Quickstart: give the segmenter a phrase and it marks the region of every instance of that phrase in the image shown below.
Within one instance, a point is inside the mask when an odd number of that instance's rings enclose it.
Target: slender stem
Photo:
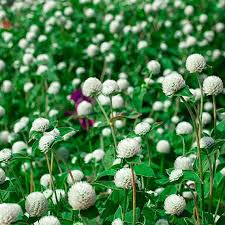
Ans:
[[[212,95],[213,105],[213,125],[214,131],[215,133],[216,123],[216,102],[215,95]]]
[[[146,141],[146,143],[148,155],[148,164],[150,167],[151,163],[151,153],[149,144],[148,135],[146,135],[146,139],[145,137]]]
[[[183,136],[181,135],[180,135],[182,140],[183,152],[183,157],[185,154],[185,150],[186,152],[185,147],[185,140]]]
[[[136,223],[136,184],[134,172],[132,163],[131,165],[132,179],[132,185],[133,201],[133,225],[137,224]]]
[[[96,98],[95,97],[96,101],[98,104],[100,108],[100,109],[102,112],[107,122],[111,129],[113,141],[114,143],[115,152],[114,150],[114,158],[116,154],[117,144],[115,133],[113,125],[110,120],[107,114],[99,101],[97,97]]]
[[[213,199],[213,178],[214,180],[213,171],[213,165],[209,154],[207,150],[207,156],[209,164],[210,176],[210,185],[209,200],[209,212],[211,212]]]

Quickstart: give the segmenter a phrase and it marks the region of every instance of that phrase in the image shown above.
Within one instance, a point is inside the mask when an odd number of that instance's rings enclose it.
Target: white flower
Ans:
[[[166,140],[161,140],[157,143],[156,148],[157,152],[162,153],[166,153],[166,154],[170,152],[170,143]]]
[[[160,101],[156,101],[153,103],[152,110],[155,111],[162,111],[164,106],[163,104],[164,103]]]
[[[115,219],[114,219],[111,225],[123,225],[123,223],[121,219],[119,218]]]
[[[10,159],[12,155],[12,151],[10,149],[6,148],[5,148],[1,150],[0,153],[0,162],[6,162]]]
[[[95,191],[91,185],[89,183],[85,182],[78,182],[71,187],[68,192],[68,199],[69,203],[75,211],[76,210],[84,210],[89,208],[95,204],[96,199],[96,195]]]
[[[25,208],[27,212],[31,217],[35,217],[40,216],[47,211],[48,207],[48,202],[43,193],[39,192],[31,192],[27,197],[25,203]]]
[[[165,199],[164,206],[164,208],[167,214],[174,215],[180,215],[184,210],[186,206],[186,204],[185,199],[181,196],[174,194],[173,194],[169,196]]]
[[[210,149],[213,145],[214,147],[215,142],[213,138],[211,137],[209,137],[205,136],[207,137],[202,137],[200,140],[200,147],[203,148]]]
[[[2,85],[1,89],[3,93],[10,93],[12,90],[12,86],[13,88],[12,83],[10,80],[4,80],[2,84]]]
[[[55,139],[55,136],[54,136],[50,134],[46,134],[42,136],[39,141],[39,148],[41,152],[46,153],[47,153],[53,143]]]
[[[90,162],[93,158],[93,154],[91,153],[89,153],[85,155],[84,160],[84,161],[86,164]]]
[[[71,138],[76,132],[77,131],[71,131],[69,132],[64,135],[63,136],[63,140],[65,141]]]
[[[178,156],[180,157],[177,157],[174,163],[174,167],[175,169],[188,170],[192,170],[193,166],[192,164],[192,160],[188,157],[182,156]]]
[[[174,94],[178,91],[182,89],[185,85],[185,81],[181,75],[177,73],[173,73],[165,77],[162,83],[162,87],[163,91],[165,94],[165,95],[170,96]]]
[[[135,127],[134,131],[136,135],[141,135],[139,136],[145,135],[149,132],[151,127],[149,123],[145,122],[142,122],[138,123]]]
[[[0,169],[0,184],[3,184],[4,183],[6,179],[6,175],[4,170],[1,168]]]
[[[4,116],[5,114],[5,110],[0,104],[0,117]]]
[[[23,58],[23,62],[26,66],[27,65],[31,64],[34,60],[33,55],[29,53],[25,53],[27,54],[24,54]]]
[[[155,225],[169,225],[168,221],[165,219],[160,219],[156,221]]]
[[[14,133],[18,133],[26,127],[29,121],[29,119],[26,121],[19,120],[17,123],[16,122],[13,129],[14,131]]]
[[[126,138],[122,140],[118,143],[117,149],[117,153],[119,158],[128,158],[132,157],[140,152],[141,148],[141,145],[136,139],[132,138]]]
[[[120,95],[116,95],[112,97],[112,108],[115,109],[121,109],[124,105],[124,101],[122,96]]]
[[[213,105],[212,102],[205,102],[204,106],[204,110],[207,111],[211,111],[213,109]]]
[[[132,172],[130,168],[123,168],[119,170],[118,170],[115,175],[114,178],[114,182],[117,187],[125,189],[130,189],[132,186]],[[134,179],[136,182],[136,176],[134,173]]]
[[[189,122],[183,121],[179,123],[178,123],[176,127],[176,134],[179,135],[191,134],[193,132],[193,128],[191,124]]]
[[[42,175],[42,176],[40,180],[40,183],[43,187],[48,188],[50,185],[52,181],[51,182],[51,178],[50,174],[46,174]],[[53,182],[55,180],[53,176]]]
[[[183,173],[182,169],[176,169],[174,170],[170,173],[169,178],[170,182],[171,182],[178,180],[182,175],[183,177]]]
[[[39,220],[37,225],[60,225],[60,222],[57,217],[51,216],[45,216],[43,217]]]
[[[105,154],[104,150],[100,149],[97,149],[93,151],[92,154],[93,157],[96,161],[97,162],[103,159],[105,155]]]
[[[50,124],[48,119],[42,118],[38,118],[34,120],[32,124],[32,129],[33,131],[42,132],[46,131],[49,127],[49,123]]]
[[[56,189],[55,192],[54,191],[51,197],[51,199],[54,205],[57,205],[59,201],[60,202],[64,197],[65,199],[66,194],[64,190],[62,189]]]
[[[20,206],[20,205],[12,203],[4,203],[0,204],[0,224],[3,225],[9,225],[17,220],[18,216],[23,214],[22,210]]]
[[[202,72],[202,70],[206,67],[206,63],[205,58],[201,55],[196,53],[191,55],[186,59],[186,68],[190,73],[201,72]]]
[[[110,105],[110,98],[109,97],[102,94],[101,94],[97,97],[102,106],[105,106]]]
[[[89,102],[84,100],[84,101],[81,102],[77,107],[77,112],[78,116],[86,116],[91,114],[92,112],[92,104]]]
[[[90,57],[94,57],[97,53],[99,49],[97,48],[99,47],[93,44],[91,44],[91,46],[90,44],[86,50],[88,56]]]
[[[155,60],[152,60],[148,62],[147,67],[150,72],[152,72],[152,74],[159,74],[161,69],[161,66],[159,62]]]
[[[106,127],[106,128],[103,129],[102,132],[103,137],[107,137],[111,135],[111,129]]]
[[[203,112],[202,115],[202,124],[205,125],[210,124],[211,120],[212,122],[212,117],[211,117],[210,113],[206,112]]]
[[[20,153],[23,149],[27,149],[27,147],[28,147],[26,143],[22,141],[19,141],[15,142],[12,146],[12,152],[13,154],[18,153]]]
[[[219,94],[223,91],[223,81],[217,76],[209,76],[204,80],[203,85],[203,90],[206,95],[213,95],[215,96]]]
[[[197,192],[193,192],[194,194],[194,196],[193,195],[191,191],[184,191],[183,193],[182,191],[182,196],[186,199],[193,199],[194,197],[195,196],[197,196]]]
[[[129,83],[127,79],[125,78],[121,78],[117,80],[117,85],[118,83],[119,89],[120,91],[124,91],[128,89],[129,85]]]
[[[93,96],[97,95],[101,92],[102,88],[102,84],[100,80],[96,78],[93,77],[89,77],[91,78],[86,79],[84,83],[83,82],[82,91],[84,95],[90,97],[88,96]]]
[[[70,172],[67,177],[67,183],[70,185],[75,184],[73,183],[80,182],[84,177],[84,175],[82,171],[78,170],[72,170],[70,175]]]
[[[46,198],[47,199],[48,199],[52,196],[53,192],[51,189],[45,189],[47,190],[43,191],[43,193]]]
[[[114,80],[107,80],[103,82],[102,94],[106,96],[110,96],[115,94],[119,91],[119,87],[116,81]]]

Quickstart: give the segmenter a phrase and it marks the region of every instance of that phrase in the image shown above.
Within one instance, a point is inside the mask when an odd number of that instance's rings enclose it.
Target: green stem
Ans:
[[[213,125],[214,131],[215,133],[216,123],[216,102],[215,95],[212,95],[213,105]]]
[[[124,206],[123,211],[122,220],[125,221],[125,217],[127,205],[127,203],[128,191],[129,190],[125,189],[125,193],[124,202]]]
[[[133,201],[133,225],[137,224],[136,223],[136,184],[134,172],[132,163],[131,165],[132,179],[132,185]]]

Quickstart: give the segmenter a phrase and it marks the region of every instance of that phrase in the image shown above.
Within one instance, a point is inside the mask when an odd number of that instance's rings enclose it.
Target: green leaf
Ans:
[[[155,177],[155,175],[151,167],[147,166],[146,164],[143,163],[139,165],[136,165],[134,168],[136,175],[140,175],[146,177]]]
[[[80,213],[82,217],[90,219],[96,218],[99,214],[98,210],[95,206],[91,206],[93,207],[86,209],[88,210],[81,210]]]

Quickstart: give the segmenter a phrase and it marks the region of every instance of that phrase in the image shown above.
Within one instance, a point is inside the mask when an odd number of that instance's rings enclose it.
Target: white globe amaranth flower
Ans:
[[[129,168],[123,168],[119,170],[118,170],[115,175],[114,178],[114,182],[117,187],[125,189],[130,189],[132,186],[132,170]],[[136,179],[137,179],[135,174],[134,175],[134,179],[136,183]]]
[[[46,134],[44,135],[40,138],[39,143],[38,145],[41,152],[46,153],[48,152],[51,146],[55,140],[55,136],[54,136],[50,134]]]
[[[117,156],[120,158],[128,158],[132,157],[140,152],[141,148],[141,145],[136,139],[132,138],[126,138],[122,140],[118,143],[117,150]]]
[[[70,175],[70,172],[67,177],[67,182],[70,186],[71,185],[75,183],[80,182],[84,177],[84,175],[82,171],[78,170],[72,170]]]
[[[12,154],[12,153],[11,149],[5,148],[1,150],[0,153],[0,162],[7,162],[10,158],[11,160]]]
[[[210,113],[206,112],[203,112],[202,115],[202,123],[203,125],[207,125],[210,124],[212,120],[212,115],[211,117]]]
[[[164,203],[164,208],[167,214],[174,215],[180,215],[184,210],[186,206],[186,202],[184,198],[181,196],[175,194],[171,194],[173,195],[169,195],[165,200]]]
[[[102,94],[101,94],[97,97],[102,106],[109,106],[110,104],[110,98],[109,97]]]
[[[119,90],[119,86],[115,80],[107,80],[103,82],[102,93],[102,94],[106,96],[110,96],[116,94]]]
[[[6,175],[4,170],[1,168],[0,169],[0,184],[3,184],[4,183],[6,179]]]
[[[152,109],[154,111],[162,111],[164,108],[163,102],[159,101],[155,101],[153,104]]]
[[[50,185],[52,181],[51,180],[51,175],[49,174],[45,174],[41,176],[40,183],[43,187],[48,188]],[[53,178],[53,182],[55,180],[54,176]]]
[[[1,204],[0,205],[0,224],[3,225],[10,225],[12,223],[16,222],[16,221],[20,214],[21,216],[23,213],[21,208],[20,205],[13,203],[3,203]]]
[[[5,114],[5,110],[0,104],[0,117],[3,117]]]
[[[76,131],[71,131],[63,135],[63,140],[65,141],[69,139],[75,135],[76,133]]]
[[[111,134],[111,129],[107,127],[103,129],[102,132],[103,137],[109,137]]]
[[[93,109],[92,108],[92,104],[90,102],[83,100],[85,101],[83,101],[78,105],[76,110],[77,110],[78,117],[79,116],[86,116],[91,114]]]
[[[165,153],[168,154],[169,153],[171,148],[170,145],[169,141],[165,140],[161,140],[157,143],[156,148],[157,152],[161,153]]]
[[[113,96],[112,99],[112,108],[115,109],[120,109],[124,107],[124,100],[122,96],[118,94],[118,95]]]
[[[191,124],[189,122],[183,121],[179,123],[178,123],[176,127],[176,134],[178,135],[182,135],[191,134],[193,132],[193,128]]]
[[[186,59],[186,69],[191,73],[202,72],[205,67],[206,67],[206,63],[205,58],[201,55],[196,53],[191,55]]]
[[[92,152],[92,156],[95,160],[97,162],[101,161],[104,157],[105,155],[105,153],[103,149],[97,149]]]
[[[190,191],[184,191],[183,193],[182,191],[182,196],[186,199],[192,199],[197,196],[197,192],[193,192],[193,193]],[[194,197],[193,195],[194,193]]]
[[[219,94],[223,91],[223,81],[217,76],[208,76],[205,80],[204,78],[203,85],[203,90],[206,95],[211,95],[215,96]]]
[[[9,80],[4,80],[2,84],[2,85],[1,89],[3,93],[10,93],[12,91],[13,87],[12,82]]]
[[[49,127],[50,123],[48,119],[42,118],[38,118],[33,121],[31,130],[39,132],[43,132],[47,130]]]
[[[90,44],[86,50],[86,52],[89,57],[93,57],[97,54],[99,50],[98,46],[94,45],[95,44]]]
[[[114,219],[111,225],[123,225],[123,221],[119,218],[115,219]]]
[[[147,69],[155,75],[155,74],[159,74],[161,69],[161,66],[159,62],[155,60],[150,60],[152,61],[149,61],[147,65]]]
[[[185,81],[181,75],[177,73],[172,73],[174,74],[171,74],[165,77],[163,81],[162,82],[162,86],[163,92],[166,94],[164,95],[170,96],[174,95],[177,92],[182,89],[185,85]]]
[[[48,199],[52,196],[53,192],[51,189],[47,189],[43,191],[43,193],[46,199]]]
[[[89,77],[91,78],[86,79],[83,84],[82,89],[83,94],[88,97],[93,96],[95,96],[99,94],[102,90],[102,84],[100,80],[94,77]]]
[[[121,91],[126,91],[127,90],[129,86],[129,82],[128,82],[127,78],[121,78],[117,80],[117,84],[118,84],[120,92]]]
[[[211,137],[209,137],[205,136],[207,137],[202,137],[200,140],[200,148],[204,148],[209,149],[213,147],[215,143],[215,140]]]
[[[44,135],[51,135],[55,137],[55,139],[60,136],[60,131],[56,128],[54,128],[54,129],[48,132],[44,132]]]
[[[21,141],[19,141],[15,142],[12,146],[12,153],[14,154],[19,153],[23,150],[28,148],[27,144],[25,142]]]
[[[151,127],[151,125],[149,123],[145,122],[141,122],[139,123],[135,126],[134,131],[136,135],[141,135],[139,136],[145,135],[150,131]]]
[[[39,220],[37,225],[60,225],[60,222],[57,217],[53,216],[45,216],[43,217]]]
[[[31,192],[27,197],[25,203],[25,207],[26,211],[31,217],[35,217],[40,216],[46,212],[48,208],[48,202],[43,193],[39,192]]]
[[[156,221],[155,225],[169,225],[168,221],[165,219],[160,219]]]
[[[76,210],[84,210],[89,208],[95,204],[96,200],[96,194],[94,189],[89,183],[85,182],[78,182],[71,187],[68,192],[68,199],[69,203],[75,211]]]
[[[182,169],[176,169],[174,170],[170,173],[169,178],[170,182],[176,181],[180,179],[179,178],[183,176],[183,172]]]
[[[180,157],[177,157],[174,163],[174,168],[176,169],[187,170],[191,170],[193,169],[192,160],[188,157],[182,156],[178,156]]]

